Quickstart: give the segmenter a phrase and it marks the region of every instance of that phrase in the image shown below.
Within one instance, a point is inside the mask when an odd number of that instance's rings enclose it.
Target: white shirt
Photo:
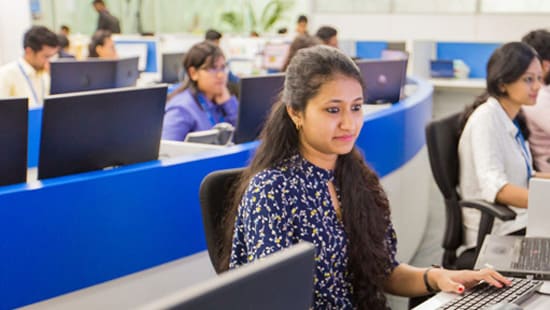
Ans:
[[[529,139],[530,144],[534,159],[537,165],[537,171],[546,172],[550,172],[550,85],[546,85],[539,90],[536,105],[522,107],[527,118],[527,123],[531,133]]]
[[[38,72],[22,58],[18,60],[0,67],[0,98],[19,97],[27,97],[29,100],[29,107],[42,106],[43,101],[45,96],[49,95],[51,79],[49,73],[43,70]]]
[[[527,163],[532,171],[531,156],[527,142],[524,149],[516,137],[519,131],[497,100],[490,97],[486,102],[479,106],[472,114],[468,120],[459,141],[458,149],[460,169],[459,173],[459,190],[462,198],[467,200],[478,199],[494,203],[498,192],[506,183],[528,188]],[[478,229],[481,213],[476,209],[464,208],[462,212],[465,229],[464,234],[464,247],[469,248],[476,246]],[[527,210],[510,206],[512,210],[516,212],[517,216],[515,220],[503,222],[495,218],[492,234],[504,235],[526,227],[527,219]]]

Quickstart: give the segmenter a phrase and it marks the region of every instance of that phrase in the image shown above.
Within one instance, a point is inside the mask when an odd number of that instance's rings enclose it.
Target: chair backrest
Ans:
[[[458,155],[458,145],[461,113],[457,113],[441,119],[433,121],[428,124],[426,128],[426,140],[432,173],[436,183],[445,200],[446,212],[446,223],[442,246],[445,250],[443,261],[444,267],[451,267],[456,259],[456,250],[462,243],[462,214],[458,202],[460,199],[456,189],[458,184],[459,164]]]
[[[206,240],[208,252],[213,266],[218,274],[226,269],[221,266],[220,257],[225,235],[224,219],[232,200],[230,196],[230,191],[233,185],[244,169],[245,168],[235,168],[215,171],[205,176],[200,186],[199,196],[201,207]]]

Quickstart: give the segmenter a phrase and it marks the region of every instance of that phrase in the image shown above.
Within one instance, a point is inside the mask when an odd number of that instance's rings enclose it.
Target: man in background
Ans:
[[[20,59],[0,67],[0,98],[13,97],[25,97],[29,98],[29,105],[32,107],[42,105],[44,97],[48,95],[50,91],[51,78],[48,71],[50,58],[57,54],[58,50],[58,38],[56,34],[43,26],[33,26],[24,35],[23,43],[24,49],[24,56]]]
[[[297,20],[296,27],[295,31],[297,36],[299,35],[303,35],[308,34],[308,29],[307,31],[308,25],[308,20],[307,16],[303,15],[300,15]]]
[[[213,29],[208,29],[205,34],[205,40],[213,43],[218,46],[220,45],[220,41],[222,37],[222,34],[219,32]]]
[[[93,5],[98,14],[97,30],[107,30],[114,34],[121,33],[120,28],[119,20],[115,16],[111,15],[107,9],[104,0],[94,0]]]
[[[337,48],[338,48],[337,30],[334,28],[330,26],[323,26],[318,29],[318,30],[316,34],[316,37],[320,39],[323,43],[323,44]]]
[[[524,106],[522,108],[527,120],[527,125],[530,131],[529,142],[535,166],[537,171],[546,172],[550,172],[550,32],[544,29],[540,29],[529,32],[522,38],[522,42],[528,44],[534,48],[540,56],[543,70],[543,80],[544,86],[540,88],[537,96],[537,100],[535,106]]]

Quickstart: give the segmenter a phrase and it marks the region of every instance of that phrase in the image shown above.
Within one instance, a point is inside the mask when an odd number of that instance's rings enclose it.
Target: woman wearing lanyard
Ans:
[[[534,105],[542,82],[542,71],[540,59],[535,50],[524,43],[512,42],[504,45],[494,51],[487,65],[487,88],[485,93],[478,97],[474,103],[466,108],[463,115],[463,127],[458,147],[460,168],[459,175],[459,190],[463,199],[478,199],[508,205],[517,213],[516,220],[504,222],[495,219],[492,234],[523,233],[527,222],[528,183],[531,177],[549,177],[548,174],[533,171],[531,155],[527,141],[529,133],[526,126],[525,118],[521,111],[522,106]],[[465,226],[464,244],[466,248],[475,247],[480,216],[480,211],[466,208],[463,211],[463,222]]]
[[[236,98],[229,93],[227,86],[227,71],[224,54],[219,47],[209,42],[203,42],[195,45],[187,52],[183,60],[183,67],[188,76],[182,86],[169,95],[164,118],[162,139],[183,141],[189,132],[212,129],[217,123],[226,122],[236,125],[238,103]]]

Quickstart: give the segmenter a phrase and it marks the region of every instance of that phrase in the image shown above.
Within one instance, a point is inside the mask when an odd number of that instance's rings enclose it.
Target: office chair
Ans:
[[[459,183],[459,169],[458,150],[460,119],[461,113],[457,113],[442,119],[430,122],[426,128],[426,140],[432,174],[439,189],[444,198],[446,222],[442,245],[444,249],[444,253],[442,263],[443,267],[450,269],[472,269],[474,265],[485,235],[491,232],[495,217],[504,221],[515,219],[515,212],[503,205],[490,203],[480,200],[470,201],[462,200],[457,191],[457,187]],[[478,248],[467,250],[457,257],[456,251],[463,241],[463,228],[461,208],[474,208],[481,211],[481,219],[477,239]]]
[[[230,169],[214,171],[204,177],[200,185],[199,196],[201,207],[207,247],[209,256],[216,273],[220,273],[226,270],[228,266],[222,266],[219,258],[224,242],[225,231],[224,224],[224,218],[232,200],[230,196],[232,186],[245,168]]]

